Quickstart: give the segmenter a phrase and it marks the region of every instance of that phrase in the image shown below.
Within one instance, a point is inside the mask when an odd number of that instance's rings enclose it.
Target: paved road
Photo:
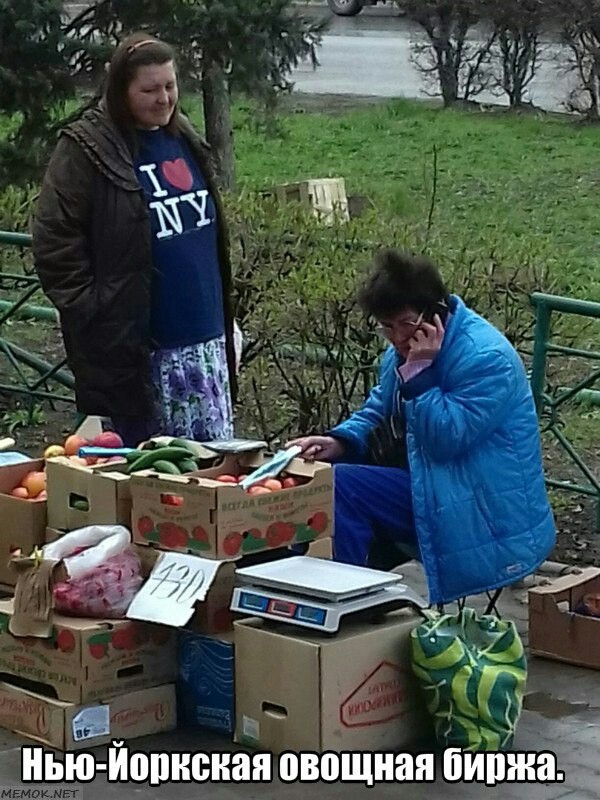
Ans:
[[[411,43],[419,34],[419,27],[402,17],[395,8],[383,6],[365,9],[357,17],[347,18],[332,16],[325,5],[297,3],[303,12],[315,18],[327,18],[332,23],[319,52],[320,66],[315,72],[308,63],[301,66],[293,75],[297,90],[306,93],[354,95],[371,95],[385,97],[423,98],[428,96],[424,90],[422,78],[411,62]],[[531,86],[528,100],[549,111],[564,111],[563,103],[568,94],[571,81],[558,72],[556,62],[560,51],[555,44],[548,43],[545,48],[539,72]],[[506,103],[505,99],[495,97],[489,93],[483,93],[479,99],[484,102]]]
[[[302,64],[293,74],[296,91],[312,94],[367,95],[383,97],[425,98],[429,96],[423,85],[422,77],[411,62],[411,42],[420,35],[418,26],[403,17],[393,4],[366,8],[356,17],[339,17],[331,13],[324,2],[297,0],[296,7],[303,13],[314,18],[325,18],[331,23],[318,54],[320,65],[315,71],[309,63]],[[563,104],[568,94],[571,81],[557,71],[556,64],[559,52],[556,45],[548,44],[539,72],[531,85],[528,99],[547,111],[564,111]],[[478,98],[481,102],[507,104],[506,99],[483,92]],[[68,13],[74,14],[86,7],[86,2],[65,3]]]

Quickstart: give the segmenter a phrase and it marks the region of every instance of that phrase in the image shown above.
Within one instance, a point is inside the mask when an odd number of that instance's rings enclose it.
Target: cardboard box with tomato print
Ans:
[[[30,681],[44,687],[45,693],[54,694],[59,700],[75,703],[83,703],[173,682],[177,676],[176,651],[176,631],[166,626],[139,622],[126,619],[106,621],[53,615],[53,634],[50,638],[16,637],[9,632],[8,625],[13,612],[13,600],[2,600],[0,604],[0,672]]]
[[[226,455],[218,466],[186,476],[169,476],[146,472],[131,476],[132,507],[132,530],[135,543],[154,545],[160,549],[194,553],[205,558],[236,559],[250,553],[309,542],[332,535],[333,509],[333,470],[329,464],[293,459],[285,470],[285,475],[295,486],[262,493],[246,492],[234,482],[224,483],[218,479],[226,475],[235,478],[250,473],[270,459],[265,452]]]
[[[123,739],[127,740],[175,729],[177,722],[175,685],[170,684],[133,692],[99,701],[92,705],[80,705],[53,699],[28,689],[3,682],[0,686],[0,727],[59,750],[71,751],[93,747],[110,743],[111,739]]]

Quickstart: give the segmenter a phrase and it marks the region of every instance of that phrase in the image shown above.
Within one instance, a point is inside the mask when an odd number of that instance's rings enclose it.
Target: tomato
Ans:
[[[239,553],[243,540],[242,534],[239,532],[232,532],[227,535],[223,541],[222,547],[224,553],[228,556],[233,556]]]
[[[236,484],[238,483],[238,477],[228,474],[223,474],[216,477],[216,480],[223,483]]]
[[[308,521],[308,526],[314,530],[318,534],[324,533],[327,528],[329,521],[327,514],[324,512],[316,512]]]
[[[76,644],[74,635],[69,630],[61,629],[56,638],[56,645],[58,649],[62,652],[72,652],[75,648],[75,644]]]
[[[154,529],[154,523],[152,519],[147,516],[143,516],[137,520],[137,529],[140,536],[145,537]]]
[[[192,537],[194,540],[203,542],[208,543],[208,535],[205,529],[201,526],[195,526],[192,531]]]
[[[282,483],[279,479],[269,478],[264,481],[262,485],[266,488],[270,489],[272,491],[278,491],[283,488]]]
[[[247,494],[255,496],[256,495],[261,495],[268,494],[272,493],[271,489],[264,486],[258,485],[254,485],[247,490]]]

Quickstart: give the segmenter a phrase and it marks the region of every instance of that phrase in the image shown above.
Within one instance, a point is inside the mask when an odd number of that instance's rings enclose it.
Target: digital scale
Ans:
[[[343,617],[383,606],[396,607],[409,605],[425,609],[428,603],[402,581],[401,575],[309,557],[297,556],[236,570],[237,585],[234,590],[231,607],[232,611],[331,633],[338,632]]]

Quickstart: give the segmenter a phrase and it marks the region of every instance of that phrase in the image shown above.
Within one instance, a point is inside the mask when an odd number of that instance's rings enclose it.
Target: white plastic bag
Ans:
[[[54,590],[55,607],[58,612],[75,616],[108,618],[123,617],[142,584],[141,564],[131,544],[130,532],[123,526],[108,525],[104,526],[91,526],[68,533],[43,548],[44,558],[63,561],[68,577],[67,581],[55,585]]]

